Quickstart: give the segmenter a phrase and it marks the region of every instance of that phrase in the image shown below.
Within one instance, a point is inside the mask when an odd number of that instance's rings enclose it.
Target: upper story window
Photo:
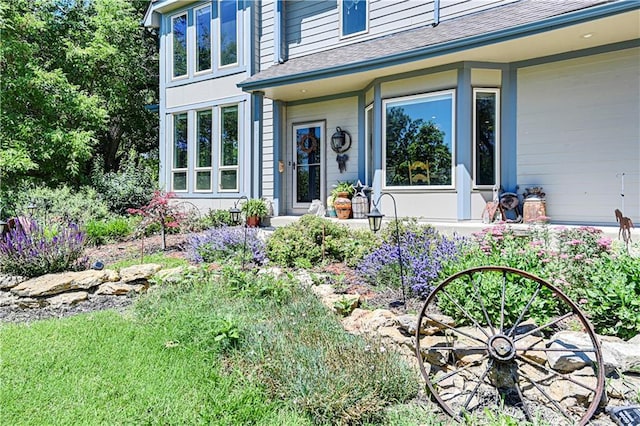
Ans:
[[[342,0],[341,5],[341,36],[343,37],[350,36],[366,32],[368,31],[368,0]]]
[[[187,32],[187,14],[185,13],[172,18],[172,77],[179,77],[186,76],[188,71],[188,61],[187,57],[188,53]]]
[[[492,186],[498,183],[499,147],[499,89],[484,89],[478,88],[473,90],[474,100],[473,122],[474,152],[474,184],[476,187],[485,186]]]
[[[454,127],[455,119],[454,90],[385,100],[383,103],[385,113],[384,154],[385,187],[400,187],[413,188],[417,186],[436,188],[453,188],[454,152]]]
[[[220,66],[224,66],[236,64],[238,59],[237,50],[238,35],[237,14],[237,0],[221,0],[219,3],[220,10],[219,14],[220,18],[220,36],[219,38]]]
[[[196,72],[200,72],[212,69],[211,58],[211,7],[208,5],[206,6],[195,10],[196,50]]]

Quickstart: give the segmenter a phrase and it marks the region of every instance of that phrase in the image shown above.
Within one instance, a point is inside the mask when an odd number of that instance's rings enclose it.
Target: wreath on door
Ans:
[[[300,139],[298,143],[298,147],[303,153],[309,154],[317,149],[318,141],[315,136],[308,134],[304,134]]]

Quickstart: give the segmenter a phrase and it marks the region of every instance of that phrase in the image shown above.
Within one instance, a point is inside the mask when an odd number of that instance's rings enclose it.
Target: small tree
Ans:
[[[184,213],[180,212],[176,204],[171,204],[171,199],[176,197],[174,193],[161,191],[156,190],[150,202],[146,205],[139,208],[133,208],[127,209],[128,213],[142,216],[142,220],[139,226],[143,231],[152,225],[157,225],[160,227],[162,239],[162,251],[166,250],[166,230],[172,228],[178,228],[181,222],[185,217]]]

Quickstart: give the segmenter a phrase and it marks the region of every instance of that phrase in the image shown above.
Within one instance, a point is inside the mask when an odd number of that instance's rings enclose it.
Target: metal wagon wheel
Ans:
[[[586,424],[598,407],[604,387],[604,375],[601,348],[591,325],[577,306],[559,289],[540,278],[520,270],[506,267],[489,266],[469,269],[450,276],[429,295],[419,315],[416,336],[416,350],[422,374],[433,397],[448,414],[460,421],[468,415],[488,416],[504,413],[518,420],[534,421],[541,420],[557,425]],[[542,337],[567,328],[584,332],[588,337],[588,343],[576,345],[545,344]],[[561,370],[556,363],[552,369],[548,359],[559,357],[567,361]],[[457,320],[455,325],[437,312],[446,312]]]

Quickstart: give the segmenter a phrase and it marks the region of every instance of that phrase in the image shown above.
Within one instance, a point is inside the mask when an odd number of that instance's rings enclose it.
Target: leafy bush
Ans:
[[[157,175],[152,167],[144,164],[136,164],[136,158],[135,153],[131,153],[126,163],[119,172],[102,173],[101,168],[97,166],[93,178],[93,183],[96,188],[101,194],[111,212],[118,214],[125,214],[129,208],[135,208],[147,204],[151,201],[153,193],[157,188]]]
[[[433,283],[437,280],[445,262],[456,258],[458,251],[455,240],[439,234],[433,227],[412,225],[403,228],[400,234],[400,253],[398,249],[395,233],[395,224],[390,224],[384,236],[385,240],[380,247],[365,258],[358,268],[368,282],[375,284],[385,284],[399,287],[401,284],[399,270],[399,252],[402,258],[404,271],[405,282],[417,296],[426,297],[434,288]]]
[[[65,226],[47,229],[39,225],[35,220],[25,218],[16,222],[16,226],[0,239],[0,270],[7,273],[29,277],[33,277],[51,273],[62,272],[72,269],[83,253],[85,236],[78,226],[72,223]]]
[[[212,229],[201,234],[192,236],[189,241],[188,245],[190,258],[196,262],[218,262],[222,263],[230,261],[242,262],[243,251],[246,245],[245,262],[249,261],[260,265],[266,261],[265,252],[265,244],[258,236],[258,230],[254,228],[232,227],[221,227]]]
[[[210,209],[201,219],[201,225],[202,229],[214,228],[218,228],[224,226],[230,226],[234,225],[231,217],[231,213],[225,209]]]
[[[33,217],[41,222],[65,224],[69,222],[84,224],[91,220],[99,220],[108,217],[109,213],[107,206],[93,188],[87,187],[76,189],[64,186],[54,189],[43,187],[24,189],[8,195],[14,204],[3,214],[11,213],[15,216],[32,216],[26,207],[33,203],[37,207],[33,212]]]
[[[120,241],[131,235],[135,228],[134,220],[130,218],[118,217],[112,217],[114,218],[103,220],[91,220],[86,223],[85,228],[88,243],[96,245],[100,245],[115,241]]]
[[[366,238],[364,232],[354,233],[345,226],[313,215],[304,215],[297,221],[284,227],[277,228],[267,242],[267,256],[271,261],[284,266],[309,267],[320,264],[323,260],[328,262],[332,261],[356,263],[371,244],[370,240],[374,236],[370,233],[365,234],[370,238]]]
[[[175,198],[175,194],[171,192],[155,191],[151,200],[148,204],[138,208],[133,208],[127,209],[128,214],[139,215],[143,218],[140,223],[140,229],[146,230],[150,227],[159,227],[162,237],[162,249],[166,250],[166,234],[168,229],[178,229],[185,216],[183,212],[178,205],[171,203],[171,199]]]

